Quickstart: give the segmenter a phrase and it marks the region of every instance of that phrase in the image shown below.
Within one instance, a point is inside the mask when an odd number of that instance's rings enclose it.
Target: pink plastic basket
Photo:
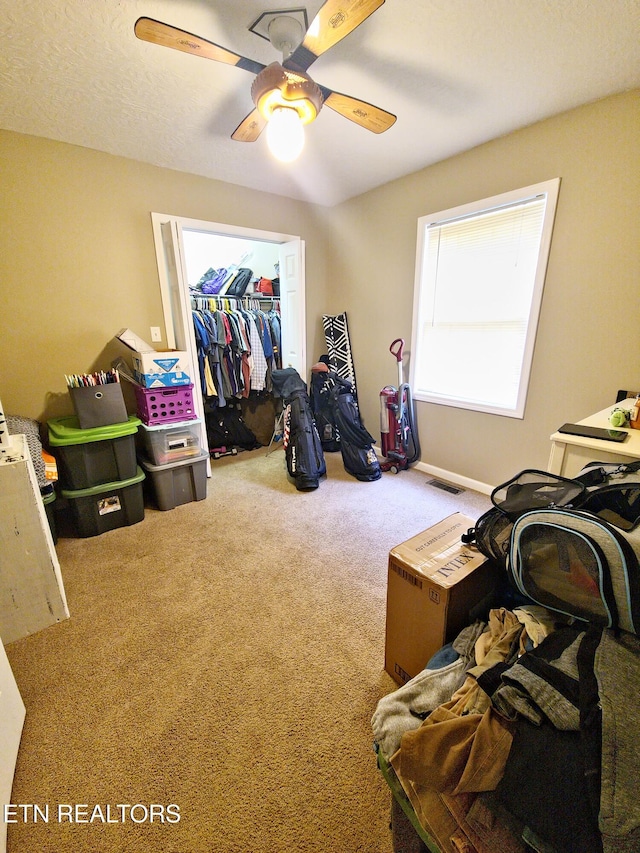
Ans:
[[[168,388],[143,388],[136,386],[135,391],[137,403],[138,415],[145,425],[154,425],[195,419],[197,416],[194,408],[192,392],[193,384]]]

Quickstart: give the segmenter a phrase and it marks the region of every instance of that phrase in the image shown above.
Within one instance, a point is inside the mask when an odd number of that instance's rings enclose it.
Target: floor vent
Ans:
[[[431,480],[427,481],[427,484],[452,494],[461,494],[466,490],[452,485],[436,479]]]

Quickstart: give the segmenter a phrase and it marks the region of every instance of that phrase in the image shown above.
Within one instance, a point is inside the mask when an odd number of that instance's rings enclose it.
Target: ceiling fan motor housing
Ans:
[[[322,106],[323,98],[320,88],[310,77],[302,72],[285,69],[279,62],[274,62],[262,70],[254,80],[251,91],[252,99],[262,115],[268,121],[275,109],[282,107],[290,108],[295,110],[303,124],[308,124],[316,118]]]

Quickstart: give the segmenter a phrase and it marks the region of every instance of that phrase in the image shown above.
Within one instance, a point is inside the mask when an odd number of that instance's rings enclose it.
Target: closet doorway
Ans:
[[[189,286],[195,284],[209,267],[217,268],[228,265],[227,258],[233,263],[245,258],[241,265],[251,267],[254,261],[262,267],[254,270],[268,278],[275,276],[277,262],[280,282],[281,343],[282,367],[294,367],[305,381],[307,372],[304,255],[304,241],[298,236],[185,218],[157,213],[151,213],[165,325],[166,346],[188,351],[194,380],[194,406],[202,424],[202,447],[208,446],[206,435],[204,403],[199,380],[197,349],[192,318],[192,304]],[[209,248],[211,252],[210,260],[203,261]],[[265,275],[265,263],[270,268],[270,275]]]

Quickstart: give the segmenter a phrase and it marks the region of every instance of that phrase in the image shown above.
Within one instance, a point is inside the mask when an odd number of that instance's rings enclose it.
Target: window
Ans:
[[[560,179],[549,181],[419,219],[414,308],[412,375],[412,396],[420,400],[522,418],[524,409]]]

